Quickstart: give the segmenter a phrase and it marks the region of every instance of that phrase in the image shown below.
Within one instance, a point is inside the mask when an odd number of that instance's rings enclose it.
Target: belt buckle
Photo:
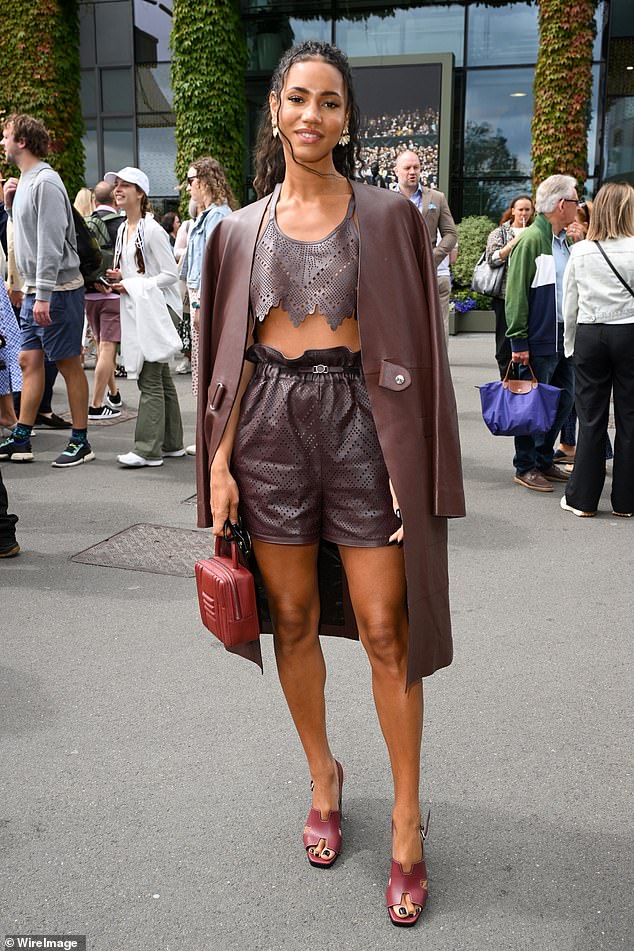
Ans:
[[[322,374],[330,372],[328,366],[322,364],[318,364],[313,366],[313,373]]]

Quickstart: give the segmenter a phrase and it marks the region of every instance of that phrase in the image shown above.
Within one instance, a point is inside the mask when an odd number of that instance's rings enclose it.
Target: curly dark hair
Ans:
[[[229,183],[225,169],[218,161],[210,156],[206,156],[197,159],[190,164],[195,169],[200,183],[208,192],[210,202],[217,205],[225,203],[233,210],[237,210],[238,204]]]
[[[345,89],[350,141],[345,145],[337,144],[333,150],[333,160],[336,170],[349,179],[355,179],[357,165],[362,165],[359,136],[360,126],[360,113],[354,90],[351,71],[348,60],[344,53],[332,44],[310,40],[296,45],[287,51],[280,60],[272,76],[270,89],[277,97],[279,111],[283,86],[289,70],[295,63],[319,59],[335,67],[342,75]],[[262,111],[256,144],[256,173],[254,184],[258,198],[270,194],[275,185],[283,181],[286,167],[281,139],[273,136],[270,108],[267,101]],[[316,174],[323,174],[316,170],[310,169]]]

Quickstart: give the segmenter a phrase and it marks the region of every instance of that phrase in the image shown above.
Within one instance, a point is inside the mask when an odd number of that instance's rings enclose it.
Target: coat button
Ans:
[[[405,382],[405,377],[401,374],[399,374],[395,376],[395,382],[400,385],[404,384]]]

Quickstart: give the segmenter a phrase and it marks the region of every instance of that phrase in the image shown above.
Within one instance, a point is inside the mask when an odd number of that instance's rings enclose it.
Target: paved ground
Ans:
[[[87,933],[90,951],[174,951],[380,951],[414,945],[436,951],[611,951],[632,946],[631,671],[633,524],[611,517],[607,497],[598,518],[583,521],[559,510],[560,489],[546,496],[513,485],[510,440],[491,438],[481,421],[476,383],[495,378],[491,336],[452,337],[450,348],[460,413],[470,517],[450,524],[451,568],[456,654],[454,666],[427,681],[423,800],[433,808],[428,850],[431,896],[422,921],[412,935],[390,926],[383,904],[389,853],[389,771],[372,706],[366,658],[356,644],[327,644],[333,746],[348,770],[344,797],[345,853],[332,872],[310,870],[300,844],[309,798],[306,772],[273,669],[270,640],[265,640],[266,675],[224,652],[199,625],[193,579],[73,563],[70,556],[137,522],[193,528],[196,510],[182,502],[194,492],[194,460],[169,460],[161,470],[119,470],[113,455],[129,448],[133,422],[93,430],[98,461],[66,473],[49,468],[66,440],[50,432],[37,435],[35,464],[2,466],[24,551],[20,558],[0,564],[2,600],[0,841],[2,846],[0,934]],[[194,407],[186,378],[178,377],[189,440],[193,434]],[[124,397],[136,402],[135,384],[124,383]]]

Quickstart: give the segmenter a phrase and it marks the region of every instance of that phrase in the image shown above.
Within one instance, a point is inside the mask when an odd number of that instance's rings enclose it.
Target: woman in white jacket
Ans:
[[[580,426],[574,469],[561,502],[561,508],[583,517],[596,514],[605,479],[605,433],[607,428],[611,394],[613,395],[616,430],[611,498],[614,515],[631,518],[634,512],[634,189],[629,184],[609,183],[598,190],[586,239],[572,246],[564,278],[564,348],[566,357],[573,356],[576,370],[576,409]]]
[[[134,450],[116,458],[124,467],[161,466],[165,456],[184,456],[182,419],[176,391],[167,360],[181,348],[181,342],[176,328],[183,313],[177,267],[167,233],[148,213],[149,180],[143,171],[128,166],[117,173],[106,173],[105,180],[114,185],[114,199],[117,206],[125,211],[127,219],[120,227],[117,237],[113,266],[107,273],[113,288],[121,294],[121,342],[123,361],[130,378],[137,378],[140,395]]]

